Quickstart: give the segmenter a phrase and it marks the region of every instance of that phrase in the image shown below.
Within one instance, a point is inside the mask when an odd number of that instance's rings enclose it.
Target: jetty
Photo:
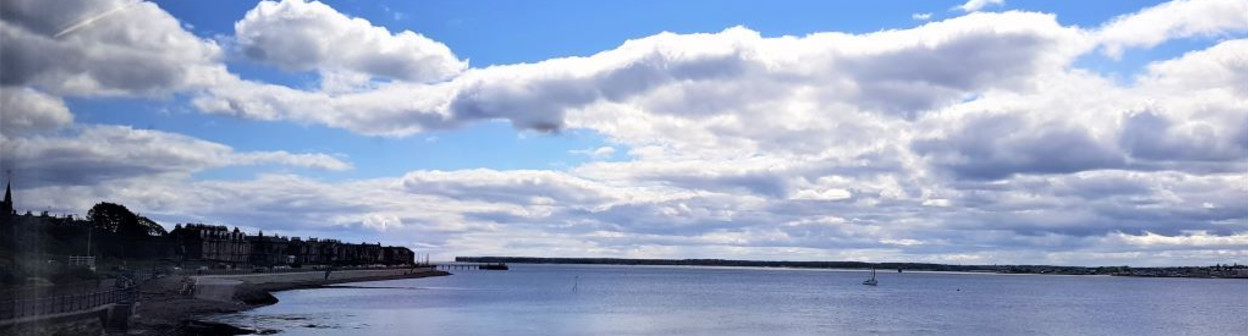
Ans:
[[[494,263],[457,262],[449,262],[447,263],[439,263],[427,264],[432,268],[440,270],[509,270],[509,266],[505,263],[498,262]]]

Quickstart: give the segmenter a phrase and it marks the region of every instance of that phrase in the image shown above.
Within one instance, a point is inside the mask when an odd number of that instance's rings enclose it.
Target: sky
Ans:
[[[900,261],[970,264],[1035,264],[1156,266],[1248,262],[1248,0],[1106,1],[569,1],[267,1],[5,0],[0,5],[0,167],[9,173],[19,210],[81,216],[97,201],[117,202],[170,228],[179,223],[209,223],[283,235],[402,245],[443,260],[470,255],[581,257]]]

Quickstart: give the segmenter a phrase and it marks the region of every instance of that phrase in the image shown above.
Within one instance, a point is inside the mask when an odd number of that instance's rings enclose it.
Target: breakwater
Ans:
[[[234,301],[233,295],[240,288],[253,287],[268,291],[276,291],[303,288],[307,288],[349,282],[371,281],[446,275],[450,273],[426,268],[391,268],[389,269],[373,269],[271,273],[216,275],[194,276],[194,297],[202,299],[225,301]]]

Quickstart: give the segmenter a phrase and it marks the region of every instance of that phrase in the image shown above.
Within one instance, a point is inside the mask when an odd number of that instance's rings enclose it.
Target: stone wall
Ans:
[[[22,323],[0,326],[0,335],[25,336],[73,336],[104,335],[105,329],[102,321],[108,312],[107,308],[68,314],[62,314],[51,317],[43,318]]]

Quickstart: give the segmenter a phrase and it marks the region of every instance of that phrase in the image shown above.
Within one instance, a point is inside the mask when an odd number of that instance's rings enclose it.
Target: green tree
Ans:
[[[168,233],[161,225],[154,221],[148,218],[143,216],[139,216],[137,222],[139,226],[143,228],[149,236],[162,236]]]
[[[135,214],[123,205],[105,202],[101,202],[88,211],[88,217],[97,229],[119,234],[124,237],[159,236],[167,234],[166,230],[160,225],[151,219]]]
[[[143,258],[159,256],[162,252],[161,236],[167,233],[164,228],[154,221],[134,213],[121,204],[102,202],[92,207],[88,212],[88,217],[93,229],[97,233],[96,240],[100,251],[107,255],[128,258]]]
[[[88,218],[96,229],[102,230],[111,233],[121,233],[138,227],[138,216],[122,205],[113,203],[101,202],[92,207],[88,212]]]

